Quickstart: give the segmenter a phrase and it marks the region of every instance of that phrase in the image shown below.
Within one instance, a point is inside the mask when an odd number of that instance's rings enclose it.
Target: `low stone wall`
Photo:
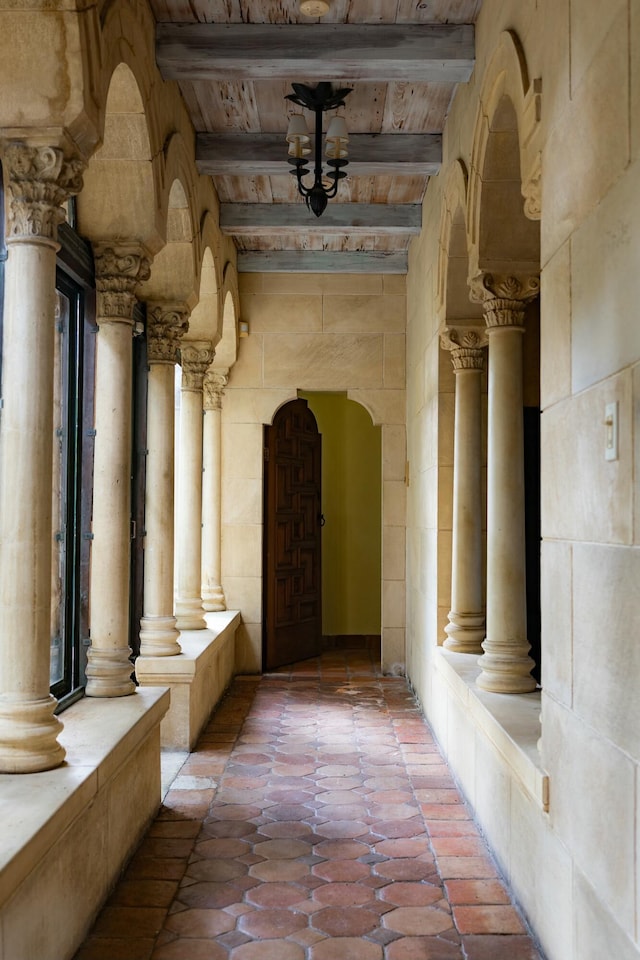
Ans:
[[[84,698],[63,713],[64,729],[59,739],[67,751],[65,763],[55,770],[27,775],[0,774],[0,818],[3,840],[0,852],[0,955],[8,960],[70,960],[160,805],[160,723],[170,704],[167,689],[144,688],[130,696],[112,699]]]
[[[180,638],[181,654],[168,657],[139,657],[136,662],[136,676],[141,686],[168,686],[171,691],[171,706],[161,726],[161,742],[164,749],[190,751],[195,745],[199,735],[214,708],[230,683],[235,671],[235,637],[240,621],[240,613],[236,611],[224,611],[206,614],[207,630],[182,631]]]

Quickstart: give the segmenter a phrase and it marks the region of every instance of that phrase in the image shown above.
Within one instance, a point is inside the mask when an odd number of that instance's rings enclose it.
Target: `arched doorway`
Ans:
[[[264,613],[263,668],[268,669],[315,656],[320,652],[322,623],[321,608],[321,440],[316,421],[305,400],[299,399],[285,404],[276,414],[272,425],[265,427],[264,556]]]

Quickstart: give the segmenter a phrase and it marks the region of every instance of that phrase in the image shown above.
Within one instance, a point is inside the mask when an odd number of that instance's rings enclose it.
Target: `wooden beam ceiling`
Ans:
[[[442,155],[442,139],[440,134],[353,134],[349,141],[349,161],[348,172],[350,176],[430,176],[439,172]],[[197,134],[196,161],[200,173],[216,176],[277,176],[287,172],[287,147],[284,134]]]
[[[330,203],[321,218],[316,218],[301,201],[294,204],[285,203],[277,204],[222,203],[220,210],[220,225],[222,233],[238,237],[283,236],[299,229],[319,234],[338,236],[360,236],[374,233],[378,235],[406,237],[420,234],[422,215],[421,204],[384,204]]]
[[[342,251],[338,252],[326,251],[282,250],[284,251],[251,251],[238,253],[238,271],[242,273],[256,272],[261,273],[271,272],[296,273],[403,274],[407,272],[408,255],[406,251],[383,252],[379,251]]]
[[[357,80],[425,82],[463,82],[469,80],[474,64],[474,27],[470,25],[438,24],[382,25],[358,24],[260,24],[158,23],[156,37],[156,60],[164,78],[189,81],[206,80],[222,81],[255,79],[298,78],[306,80]]]

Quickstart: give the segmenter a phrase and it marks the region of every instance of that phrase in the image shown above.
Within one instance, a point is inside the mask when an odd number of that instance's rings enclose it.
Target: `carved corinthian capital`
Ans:
[[[147,280],[150,274],[150,261],[140,243],[115,243],[105,242],[94,244],[94,255],[96,275],[97,299],[97,322],[118,321],[132,323],[136,300],[135,289],[140,282]]]
[[[441,344],[443,348],[450,351],[453,365],[454,373],[464,370],[476,370],[480,371],[484,370],[485,352],[488,340],[485,328],[464,326],[457,328],[446,327],[441,333]]]
[[[203,405],[205,410],[220,410],[222,405],[222,398],[223,392],[228,380],[228,370],[223,368],[214,370],[209,369],[204,377],[203,386]]]
[[[147,315],[148,360],[152,363],[169,363],[174,364],[179,361],[180,342],[182,337],[188,332],[189,322],[189,312],[185,304],[160,304],[148,303]]]
[[[182,371],[182,389],[200,391],[202,390],[204,377],[207,369],[213,360],[214,352],[212,345],[209,341],[183,341],[180,347],[180,352]]]
[[[57,226],[64,220],[65,214],[62,205],[82,188],[82,177],[85,161],[78,157],[67,158],[58,146],[32,146],[14,140],[6,146],[2,157],[7,192],[9,200],[7,211],[7,243],[37,239],[57,242]]]
[[[540,290],[540,281],[538,276],[530,275],[522,277],[510,275],[496,275],[482,272],[470,282],[471,299],[482,304],[487,328],[507,326],[523,326],[526,305],[538,295]]]

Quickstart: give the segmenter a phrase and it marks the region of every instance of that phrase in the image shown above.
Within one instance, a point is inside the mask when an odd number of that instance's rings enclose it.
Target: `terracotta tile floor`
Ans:
[[[155,821],[75,960],[542,960],[538,953],[403,679],[382,678],[372,653],[364,648],[347,653],[335,651],[264,677],[237,679],[176,778]]]

